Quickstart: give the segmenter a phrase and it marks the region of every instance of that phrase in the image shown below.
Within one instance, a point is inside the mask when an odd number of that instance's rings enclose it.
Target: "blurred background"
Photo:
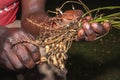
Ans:
[[[120,30],[113,28],[112,28],[110,32],[104,37],[95,41],[91,42],[87,42],[83,41],[78,43],[74,42],[69,50],[67,54],[69,55],[66,66],[68,70],[67,80],[120,80]],[[86,4],[90,9],[92,9],[105,6],[120,6],[120,1],[118,0],[82,0],[82,2]],[[67,0],[47,0],[46,10],[51,10],[55,11],[55,8],[59,7]],[[7,71],[0,69],[0,80],[16,80],[15,73],[13,72]],[[64,11],[70,9],[72,9],[71,6],[72,8],[71,4],[67,5],[62,9]],[[74,5],[76,9],[82,9],[81,6],[74,4],[72,5]],[[20,19],[21,11],[21,6],[20,9],[18,13],[18,19]],[[106,15],[114,11],[105,11]],[[119,12],[120,10],[116,10],[113,12]],[[49,14],[52,15],[53,17],[53,14]]]

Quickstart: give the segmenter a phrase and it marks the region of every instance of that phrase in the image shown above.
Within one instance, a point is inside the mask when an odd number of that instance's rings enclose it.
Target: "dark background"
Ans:
[[[68,53],[69,57],[67,65],[66,65],[68,69],[68,80],[120,80],[120,53],[119,48],[120,50],[120,30],[119,30],[112,28],[112,29],[109,34],[101,39],[97,40],[93,42],[87,42],[73,43],[72,47],[71,48]],[[113,6],[117,5],[120,6],[120,1],[118,0],[85,0],[81,0],[91,9],[92,9],[105,6]],[[114,12],[119,12],[120,10],[119,8],[119,10],[115,10],[113,11],[109,10],[104,11],[106,15],[107,14]],[[75,5],[75,7],[79,7]]]
[[[120,80],[120,30],[119,30],[112,28],[108,35],[100,39],[93,42],[86,42],[74,43],[68,52],[69,57],[67,62],[66,66],[68,70],[67,80]],[[91,9],[99,7],[108,6],[113,6],[115,5],[120,6],[120,0],[82,0],[82,2],[83,2]],[[47,0],[46,10],[53,10],[54,12],[55,8],[56,8],[62,5],[66,0]],[[14,72],[6,71],[2,69],[0,69],[0,80],[16,80],[15,74]],[[64,11],[68,9],[71,9],[71,4],[67,5],[66,4],[66,8],[65,6],[63,10]],[[74,4],[75,8],[78,9],[82,9],[81,6]],[[19,11],[17,19],[20,19],[21,11],[21,6]],[[111,11],[106,11],[106,14],[113,12]],[[120,10],[117,10],[118,13]],[[52,13],[51,15],[53,15]]]

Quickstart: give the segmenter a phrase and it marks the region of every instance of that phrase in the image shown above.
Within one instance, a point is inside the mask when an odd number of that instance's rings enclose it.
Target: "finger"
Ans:
[[[81,10],[67,10],[67,12],[66,10],[62,16],[63,22],[67,23],[73,21],[79,20],[81,17],[83,13]]]
[[[91,16],[87,16],[84,18],[88,20],[87,21],[93,20],[92,19],[92,17]]]
[[[83,25],[86,21],[87,22],[89,21],[85,18],[82,19],[82,23]]]
[[[92,18],[91,16],[87,16],[84,18],[82,18],[82,23],[85,24],[83,23],[88,22],[93,19]]]
[[[74,10],[76,15],[77,16],[79,17],[77,18],[81,18],[83,14],[83,11],[81,10]]]
[[[111,24],[108,22],[104,22],[103,25],[103,26],[107,33],[110,29],[111,27]]]
[[[25,46],[31,54],[32,57],[35,62],[40,60],[40,54],[39,49],[35,46],[31,44],[26,43],[24,44]]]
[[[8,59],[8,57],[6,55],[7,52],[4,50],[3,50],[0,56],[2,60],[0,62],[4,65],[9,69],[11,70],[15,70],[15,69],[12,65]],[[4,67],[3,66],[3,68],[4,68]]]
[[[34,40],[35,38],[30,34],[23,31],[19,31],[21,32],[19,33],[21,37],[22,40],[28,40],[26,39],[30,40]]]
[[[98,23],[92,23],[91,26],[95,32],[102,35],[103,34],[106,32],[102,24]]]
[[[35,64],[34,64],[34,62],[31,56],[30,53],[28,53],[27,49],[25,49],[24,45],[21,44],[18,44],[13,47],[15,52],[16,51],[16,54],[19,59],[25,67],[30,68],[34,67]],[[27,34],[21,30],[17,32],[16,32],[16,34],[13,34],[13,37],[9,39],[11,43],[12,43],[11,39],[13,40],[16,40],[16,42],[28,41],[27,40],[29,41],[29,40],[31,40],[31,37]],[[29,36],[29,37],[28,36]],[[30,37],[30,38],[29,38]]]
[[[15,43],[25,41],[33,40],[33,37],[29,34],[26,33],[21,30],[13,34],[12,35],[12,36],[7,39],[9,39],[11,43]]]
[[[25,67],[29,68],[33,68],[35,65],[33,60],[30,54],[24,46],[24,45],[19,44],[14,47],[18,50],[16,50],[17,53],[16,54]]]
[[[85,33],[84,35],[84,31],[85,30],[81,29],[78,31],[78,35],[76,41],[80,41],[80,40],[84,39]]]
[[[92,28],[91,29],[91,25],[87,22],[86,21],[83,25],[83,29],[85,33],[86,37],[85,35],[85,39],[88,41],[92,41],[95,40],[96,36],[96,35]]]
[[[11,64],[15,69],[19,69],[23,68],[23,65],[22,64],[14,52],[14,51],[11,50],[11,48],[10,44],[6,42],[5,44],[5,48],[3,49],[7,52],[5,52],[7,57],[8,57],[8,59],[10,62],[9,66]]]
[[[83,13],[83,11],[81,10],[68,10],[64,12],[63,17],[70,19],[73,19],[75,17],[81,17]]]

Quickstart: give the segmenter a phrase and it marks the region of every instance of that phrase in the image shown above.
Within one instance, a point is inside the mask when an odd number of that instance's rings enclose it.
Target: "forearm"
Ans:
[[[27,16],[25,15],[31,14],[37,12],[43,12],[41,13],[45,12],[45,6],[46,0],[22,0],[22,17]]]
[[[37,28],[33,25],[28,22],[27,20],[28,18],[32,18],[37,21],[39,22],[43,22],[47,16],[47,14],[45,10],[45,4],[46,0],[22,0],[22,12],[21,25],[22,29],[23,28],[28,32],[34,35],[37,35],[35,34],[39,33],[38,28]]]
[[[44,16],[46,14],[47,15],[45,10],[45,6],[46,0],[22,0],[22,12],[21,21],[22,27],[24,27],[29,26],[23,23],[26,23],[26,18],[30,17],[31,16],[41,15],[41,16],[38,17],[42,17],[43,14]],[[41,19],[42,18],[40,18],[40,19]],[[45,18],[43,18],[43,19],[44,19]]]

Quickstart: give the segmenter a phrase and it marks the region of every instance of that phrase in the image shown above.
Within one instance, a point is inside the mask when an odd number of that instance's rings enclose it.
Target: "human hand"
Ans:
[[[40,58],[40,54],[37,48],[38,47],[36,47],[33,45],[29,43],[21,43],[14,45],[12,44],[16,44],[14,43],[30,40],[34,40],[34,37],[29,34],[25,32],[21,29],[17,28],[11,29],[6,28],[5,32],[0,36],[1,39],[0,40],[0,64],[2,64],[2,66],[11,70],[16,70],[24,68],[29,68],[29,69],[34,67],[35,66],[35,62],[37,62]]]
[[[82,30],[81,28],[78,32],[78,36],[77,39],[78,41],[82,39],[83,38],[87,41],[93,41],[101,37],[107,33],[109,32],[111,25],[109,22],[101,22],[103,23],[93,22],[91,24],[90,20],[91,22],[92,18],[93,17],[87,16],[82,20]]]
[[[66,11],[62,14],[58,15],[54,17],[50,17],[46,14],[38,13],[33,14],[24,20],[23,19],[26,28],[24,29],[26,30],[33,34],[33,35],[40,34],[38,33],[43,31],[44,33],[44,29],[46,26],[50,29],[52,28],[49,26],[52,26],[53,30],[55,29],[59,29],[61,27],[65,27],[63,26],[72,22],[76,22],[80,20],[81,20],[82,28],[78,31],[78,35],[76,39],[76,41],[81,41],[79,40],[85,39],[87,41],[92,41],[96,39],[100,36],[104,34],[110,30],[110,26],[111,26],[109,22],[98,23],[96,22],[91,23],[89,22],[93,19],[91,18],[93,17],[87,16],[83,18],[82,19],[83,12],[80,10],[68,10]],[[28,21],[24,21],[28,19],[29,19]],[[26,27],[26,25],[28,26],[30,27]],[[32,28],[34,29],[31,29]]]
[[[68,24],[66,23],[75,22],[81,19],[82,24],[82,28],[78,31],[78,35],[76,39],[76,41],[81,41],[79,40],[85,39],[87,41],[91,41],[96,40],[99,36],[103,35],[109,31],[111,26],[109,22],[105,22],[101,23],[95,22],[90,23],[90,22],[92,19],[92,17],[88,16],[87,16],[83,18],[82,19],[83,12],[80,10],[68,10],[63,13],[61,18],[62,18],[63,23]]]

